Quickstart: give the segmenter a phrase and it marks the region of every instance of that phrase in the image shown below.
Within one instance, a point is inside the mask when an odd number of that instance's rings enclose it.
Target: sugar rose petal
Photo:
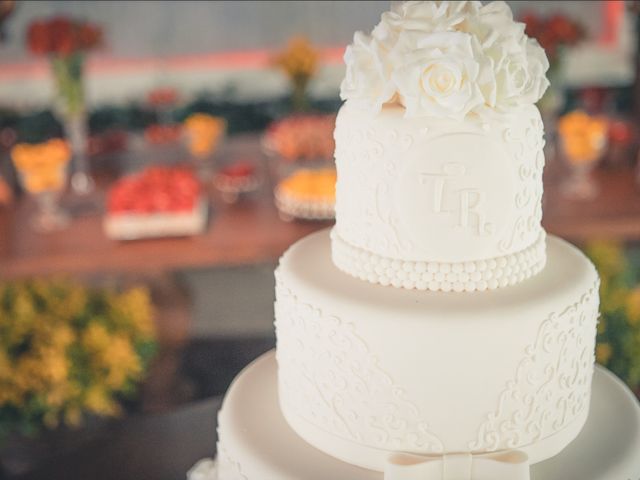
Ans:
[[[406,106],[406,116],[440,116],[461,119],[473,109],[485,103],[484,96],[480,87],[481,80],[486,84],[487,90],[491,90],[493,80],[488,64],[479,52],[472,36],[459,32],[443,32],[426,36],[417,35],[412,32],[402,33],[398,46],[396,56],[399,65],[392,75],[397,86],[402,103]]]

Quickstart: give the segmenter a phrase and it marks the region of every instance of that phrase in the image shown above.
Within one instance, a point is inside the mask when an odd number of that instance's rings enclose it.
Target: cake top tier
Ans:
[[[497,1],[483,5],[478,1],[409,1],[395,4],[390,11],[383,13],[380,22],[369,35],[356,31],[353,43],[347,49],[344,57],[347,67],[346,76],[341,86],[341,98],[373,113],[379,112],[384,104],[398,103],[404,106],[406,117],[447,117],[461,120],[470,114],[487,114],[493,111],[503,111],[535,103],[542,97],[549,83],[545,74],[550,66],[545,53],[536,40],[526,37],[524,24],[514,21],[511,10],[505,2]]]

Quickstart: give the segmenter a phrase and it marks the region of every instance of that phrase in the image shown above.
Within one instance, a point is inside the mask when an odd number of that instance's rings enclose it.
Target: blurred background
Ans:
[[[0,478],[182,478],[189,465],[213,451],[216,402],[236,373],[259,354],[273,347],[274,267],[279,256],[296,239],[332,224],[335,180],[332,134],[344,70],[342,55],[355,30],[370,31],[390,2],[300,1],[275,2],[52,1],[0,0]],[[638,77],[640,2],[631,1],[510,1],[514,14],[548,52],[551,86],[539,103],[546,129],[544,224],[547,231],[573,241],[594,260],[602,277],[602,315],[598,332],[597,359],[640,392],[640,81]]]

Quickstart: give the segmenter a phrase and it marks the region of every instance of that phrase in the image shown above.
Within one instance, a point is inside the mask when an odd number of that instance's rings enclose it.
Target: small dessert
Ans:
[[[607,134],[608,124],[607,120],[601,117],[592,116],[582,111],[577,110],[567,114],[560,118],[558,125],[558,129],[562,142],[563,148],[570,163],[574,164],[590,163],[596,160],[602,152],[607,142]]]
[[[12,148],[11,156],[25,188],[29,193],[36,194],[44,192],[57,192],[64,188],[66,180],[66,169],[71,157],[71,151],[67,142],[61,139],[53,139],[37,144],[17,144]]]
[[[182,129],[181,125],[171,124],[153,124],[144,129],[144,137],[147,142],[155,145],[172,143],[178,140],[182,133]]]
[[[256,172],[256,168],[254,164],[244,160],[240,160],[235,162],[220,169],[216,174],[213,180],[214,186],[221,192],[223,200],[228,203],[233,203],[238,200],[239,196],[242,194],[254,191],[258,188],[261,182]]]
[[[222,117],[217,117],[202,113],[194,113],[184,121],[184,128],[187,135],[188,149],[192,156],[201,159],[206,157],[214,152],[217,148],[226,130],[226,122]]]
[[[335,127],[335,115],[294,115],[272,123],[266,133],[264,141],[265,148],[271,153],[277,155],[290,162],[301,160],[324,160],[333,158],[335,146],[333,135],[333,131]]]
[[[132,239],[153,237],[193,235],[203,230],[206,222],[206,203],[202,197],[200,185],[192,171],[183,167],[150,167],[139,173],[126,176],[118,181],[109,191],[107,202],[107,215],[104,226],[108,236],[118,239]]]
[[[302,169],[297,171],[280,182],[276,188],[275,193],[276,205],[283,219],[287,221],[295,218],[313,220],[326,220],[334,218],[336,172],[334,168],[327,168],[318,170]]]

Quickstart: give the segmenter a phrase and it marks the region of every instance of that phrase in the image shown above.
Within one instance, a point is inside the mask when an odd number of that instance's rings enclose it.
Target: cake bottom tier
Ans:
[[[235,380],[227,393],[218,417],[218,480],[383,480],[382,473],[353,466],[323,453],[302,440],[287,424],[279,408],[277,388],[277,367],[273,350],[265,354],[248,366]],[[640,468],[640,408],[634,396],[620,380],[603,368],[597,366],[593,381],[593,394],[586,425],[575,440],[556,457],[531,466],[531,480],[579,479],[584,480],[636,479]]]
[[[534,464],[555,455],[577,436],[587,417],[593,372],[598,301],[598,276],[591,262],[573,246],[551,235],[546,239],[547,265],[538,275],[509,288],[467,293],[426,292],[374,285],[352,277],[335,268],[331,260],[329,231],[324,230],[301,239],[282,256],[276,274],[276,303],[275,307],[280,408],[290,427],[308,443],[331,456],[366,469],[383,471],[389,454],[400,452],[422,455],[503,453],[512,450],[522,450]]]

